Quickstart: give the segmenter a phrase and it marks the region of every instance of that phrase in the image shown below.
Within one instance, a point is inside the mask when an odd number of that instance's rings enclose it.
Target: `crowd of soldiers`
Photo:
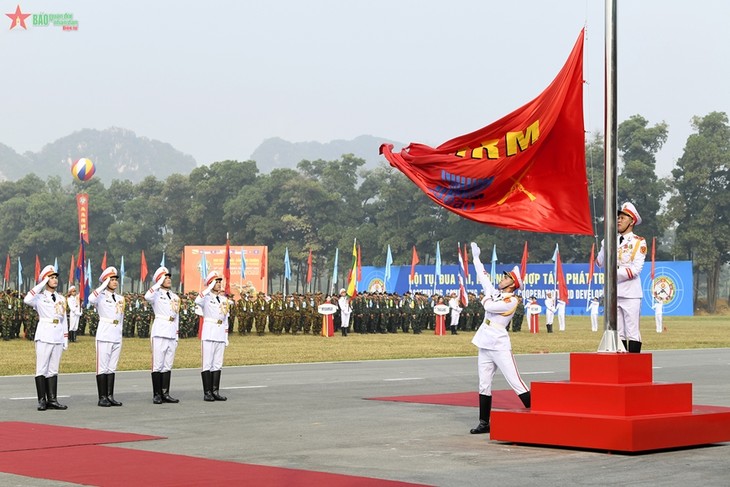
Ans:
[[[269,295],[260,292],[244,294],[231,308],[229,322],[230,331],[244,335],[285,334],[320,334],[323,316],[318,313],[318,306],[325,303],[337,304],[339,296],[320,293],[294,294],[284,295],[280,293]],[[432,307],[440,301],[447,306],[451,297],[418,293],[400,295],[396,293],[373,293],[363,292],[350,300],[352,310],[350,326],[351,332],[363,334],[409,333],[418,334],[435,328],[435,316]],[[0,291],[0,330],[3,341],[18,338],[33,339],[37,320],[35,309],[23,304],[23,294],[13,290]],[[154,313],[142,294],[125,293],[126,303],[123,336],[148,338]],[[197,337],[199,318],[194,301],[197,292],[181,294],[179,338]],[[481,304],[481,297],[470,293],[468,303],[461,311],[456,329],[460,331],[475,331],[483,320],[484,310]],[[84,308],[79,323],[78,334],[95,336],[98,318],[94,307]],[[525,308],[520,303],[511,324],[512,331],[520,332]],[[334,316],[335,331],[340,330],[341,320],[339,310]],[[451,325],[447,316],[446,328]]]

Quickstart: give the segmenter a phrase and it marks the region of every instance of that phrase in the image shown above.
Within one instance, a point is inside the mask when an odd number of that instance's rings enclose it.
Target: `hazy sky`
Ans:
[[[39,150],[45,144],[83,128],[125,127],[140,135],[170,143],[203,164],[226,159],[246,160],[264,139],[276,136],[295,142],[347,139],[366,134],[402,141],[435,145],[493,122],[538,95],[562,67],[583,25],[587,26],[585,59],[587,131],[603,130],[604,0],[272,0],[250,1],[95,0],[1,1],[2,13],[14,13],[18,4],[24,13],[71,13],[80,24],[77,32],[64,32],[58,27],[34,27],[29,16],[26,29],[9,29],[11,22],[4,14],[0,20],[0,55],[2,98],[0,141],[19,152]],[[660,175],[668,175],[692,130],[690,119],[714,111],[730,112],[730,2],[723,0],[618,0],[619,121],[639,113],[654,124],[665,120],[669,125],[669,140],[658,156]]]

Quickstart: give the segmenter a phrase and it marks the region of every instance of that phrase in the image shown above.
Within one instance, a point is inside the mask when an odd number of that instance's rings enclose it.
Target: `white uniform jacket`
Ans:
[[[644,238],[637,236],[632,232],[623,235],[623,242],[619,242],[621,235],[617,236],[617,252],[618,250],[617,263],[618,267],[617,274],[617,298],[643,298],[642,289],[640,276],[644,263],[647,250],[647,246]],[[604,267],[605,259],[603,241],[597,257],[598,266]]]
[[[215,293],[209,293],[205,295],[200,294],[195,298],[195,302],[202,310],[203,322],[200,340],[228,343],[228,319],[230,311],[230,303],[227,297],[214,294]]]
[[[485,310],[484,322],[480,325],[471,342],[479,348],[489,350],[511,350],[511,342],[507,328],[518,305],[518,299],[511,293],[502,293],[493,287],[490,278],[477,256],[473,259],[478,281],[482,284],[485,297],[481,300]]]
[[[24,303],[32,307],[37,311],[39,319],[34,338],[34,340],[46,343],[59,344],[63,344],[67,343],[68,337],[68,323],[66,317],[67,308],[65,299],[60,293],[52,293],[36,286],[25,295],[24,299]]]
[[[122,335],[125,303],[124,298],[120,295],[109,290],[105,290],[100,293],[94,290],[89,297],[89,301],[97,310],[99,317],[99,321],[96,336],[96,341],[100,341],[118,343],[122,342]]]
[[[151,337],[155,337],[175,339],[178,339],[180,302],[178,296],[173,292],[160,288],[156,290],[151,288],[145,293],[145,298],[152,306],[155,315],[150,334]]]

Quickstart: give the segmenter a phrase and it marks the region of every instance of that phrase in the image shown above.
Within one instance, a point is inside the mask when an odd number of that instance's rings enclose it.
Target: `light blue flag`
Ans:
[[[387,252],[385,270],[385,275],[384,279],[386,287],[387,289],[387,284],[391,277],[391,268],[393,261],[391,249],[390,245],[388,243]]]
[[[336,253],[334,261],[334,267],[332,279],[332,289],[334,289],[337,283],[338,267],[338,262],[339,250],[340,249],[336,248]]]
[[[435,275],[440,277],[441,273],[441,266],[442,264],[441,259],[440,246],[440,242],[437,242],[436,248],[435,261]]]
[[[163,249],[162,259],[161,257],[160,267],[165,267],[165,252]]]
[[[493,284],[495,285],[497,284],[496,263],[497,263],[496,244],[494,244],[493,249],[491,263],[490,279],[491,278]]]
[[[20,290],[22,286],[22,280],[23,282],[22,274],[22,270],[23,268],[21,262],[20,257],[18,257],[18,289]]]
[[[287,246],[285,250],[284,265],[284,276],[286,280],[291,280],[291,271],[289,255],[288,251],[288,247]]]
[[[199,266],[200,271],[202,279],[206,278],[208,274],[208,268],[206,256],[206,254],[203,250]]]
[[[57,274],[58,272],[58,263],[57,256],[54,260],[54,269]]]
[[[241,278],[245,278],[246,266],[246,262],[244,253],[246,252],[243,248],[241,251],[241,268],[240,270]]]
[[[120,292],[123,293],[123,286],[125,274],[124,257],[123,255],[121,258],[120,267],[119,272],[120,270],[120,282],[119,280],[120,286]]]

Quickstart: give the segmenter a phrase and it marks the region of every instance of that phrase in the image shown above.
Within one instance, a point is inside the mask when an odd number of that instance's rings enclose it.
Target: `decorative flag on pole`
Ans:
[[[165,265],[165,251],[163,248],[163,251],[160,263],[160,267],[164,267]]]
[[[181,285],[184,281],[185,277],[185,254],[184,247],[181,251],[180,266],[180,281]]]
[[[585,137],[583,117],[583,54],[584,34],[582,30],[567,61],[555,79],[537,98],[488,126],[450,140],[435,148],[413,142],[398,153],[394,153],[392,144],[381,144],[380,151],[391,164],[401,171],[436,203],[465,218],[498,227],[546,233],[592,234],[585,160]]]
[[[55,272],[59,273],[58,272],[58,261],[57,257],[55,258],[54,259],[54,268]]]
[[[79,193],[76,196],[80,239],[85,241],[85,243],[89,244],[89,236],[88,232],[89,224],[89,214],[88,212],[89,198],[88,194]]]
[[[331,288],[333,291],[335,290],[338,278],[338,262],[339,250],[340,249],[336,248],[336,252],[334,260],[334,265],[333,269],[332,282]]]
[[[242,279],[246,277],[246,266],[245,251],[242,247],[241,254],[241,262],[240,275]]]
[[[312,279],[313,255],[312,250],[310,249],[307,263],[308,269],[307,267],[307,271],[306,284],[310,284]]]
[[[223,276],[225,280],[225,284],[224,291],[226,295],[231,295],[230,279],[231,275],[230,262],[230,243],[229,238],[227,233],[226,245],[225,250],[224,261]]]
[[[420,261],[414,244],[412,251],[412,256],[411,269],[409,279],[409,284],[410,286],[413,282],[415,277],[415,268],[419,261]]]
[[[387,249],[385,269],[384,279],[384,283],[386,292],[387,292],[387,285],[391,277],[391,273],[392,269],[391,268],[393,263],[393,259],[390,245],[388,243]]]
[[[285,248],[284,265],[284,277],[285,279],[290,281],[291,279],[291,268],[289,256],[288,247]]]
[[[205,251],[201,251],[201,258],[199,264],[201,279],[205,279],[208,273],[208,268],[206,255]]]
[[[85,246],[86,244],[83,238],[80,241],[80,245],[78,257],[76,263],[77,279],[79,283],[78,293],[79,291],[79,301],[83,302],[86,297],[86,284],[84,264],[86,260],[85,255]]]
[[[68,279],[69,285],[73,284],[74,280],[75,262],[75,257],[72,253],[69,271],[69,275]]]
[[[92,272],[91,267],[91,263],[90,258],[87,262],[86,272],[84,278],[85,282],[84,287],[83,297],[81,302],[83,303],[83,307],[87,307],[88,303],[88,298],[91,292]]]
[[[651,262],[651,271],[650,276],[652,280],[653,281],[655,277],[655,245],[656,237],[653,237],[652,240]],[[653,287],[653,283],[652,281],[652,285]]]
[[[467,245],[466,242],[463,246],[463,265],[465,278],[469,278],[469,268],[468,261],[469,263]]]
[[[558,293],[558,299],[565,302],[567,306],[569,302],[568,295],[567,283],[566,283],[559,252],[557,245],[556,244],[555,259],[555,266],[556,272],[555,276]]]
[[[105,251],[102,258],[101,267],[102,273],[107,267],[107,252]]]
[[[10,267],[11,265],[9,252],[6,256],[6,261],[4,273],[4,282],[6,286],[9,281],[10,281]]]
[[[459,264],[459,271],[458,275],[459,285],[459,299],[463,307],[468,306],[468,295],[466,291],[465,284],[466,278],[465,273],[465,269],[468,264],[462,256],[461,247],[460,243],[457,243],[457,249]],[[466,254],[463,256],[466,257]],[[464,250],[466,251],[466,247]]]
[[[527,273],[528,250],[528,245],[527,241],[525,241],[521,262],[520,271],[522,280],[523,278],[523,284]]]
[[[348,275],[347,296],[353,297],[357,295],[357,276],[358,268],[357,270],[358,262],[358,249],[355,238],[353,243],[352,258],[352,263]]]
[[[140,271],[140,282],[142,283],[146,281],[146,278],[148,273],[148,269],[145,256],[143,249],[141,252]]]
[[[36,253],[35,260],[35,272],[34,277],[35,275],[35,281],[38,282],[38,278],[40,273],[41,268],[40,263],[39,257]]]
[[[496,286],[497,284],[497,278],[496,267],[497,259],[496,248],[496,244],[493,245],[493,250],[491,260],[490,278],[492,283]]]
[[[361,275],[362,267],[361,261],[362,257],[361,247],[358,243],[357,250],[357,266],[356,281],[359,282],[362,280],[362,273]]]
[[[124,256],[122,256],[121,259],[119,273],[120,271],[120,276],[119,283],[120,291],[123,295],[123,290],[124,280],[126,272],[125,271]]]
[[[18,257],[18,290],[21,291],[22,289],[22,280],[23,282],[22,274],[22,270],[23,268],[21,262],[20,257]]]
[[[441,275],[441,266],[442,264],[441,259],[440,246],[440,242],[437,241],[436,247],[435,262],[435,272],[434,287],[434,291]]]

